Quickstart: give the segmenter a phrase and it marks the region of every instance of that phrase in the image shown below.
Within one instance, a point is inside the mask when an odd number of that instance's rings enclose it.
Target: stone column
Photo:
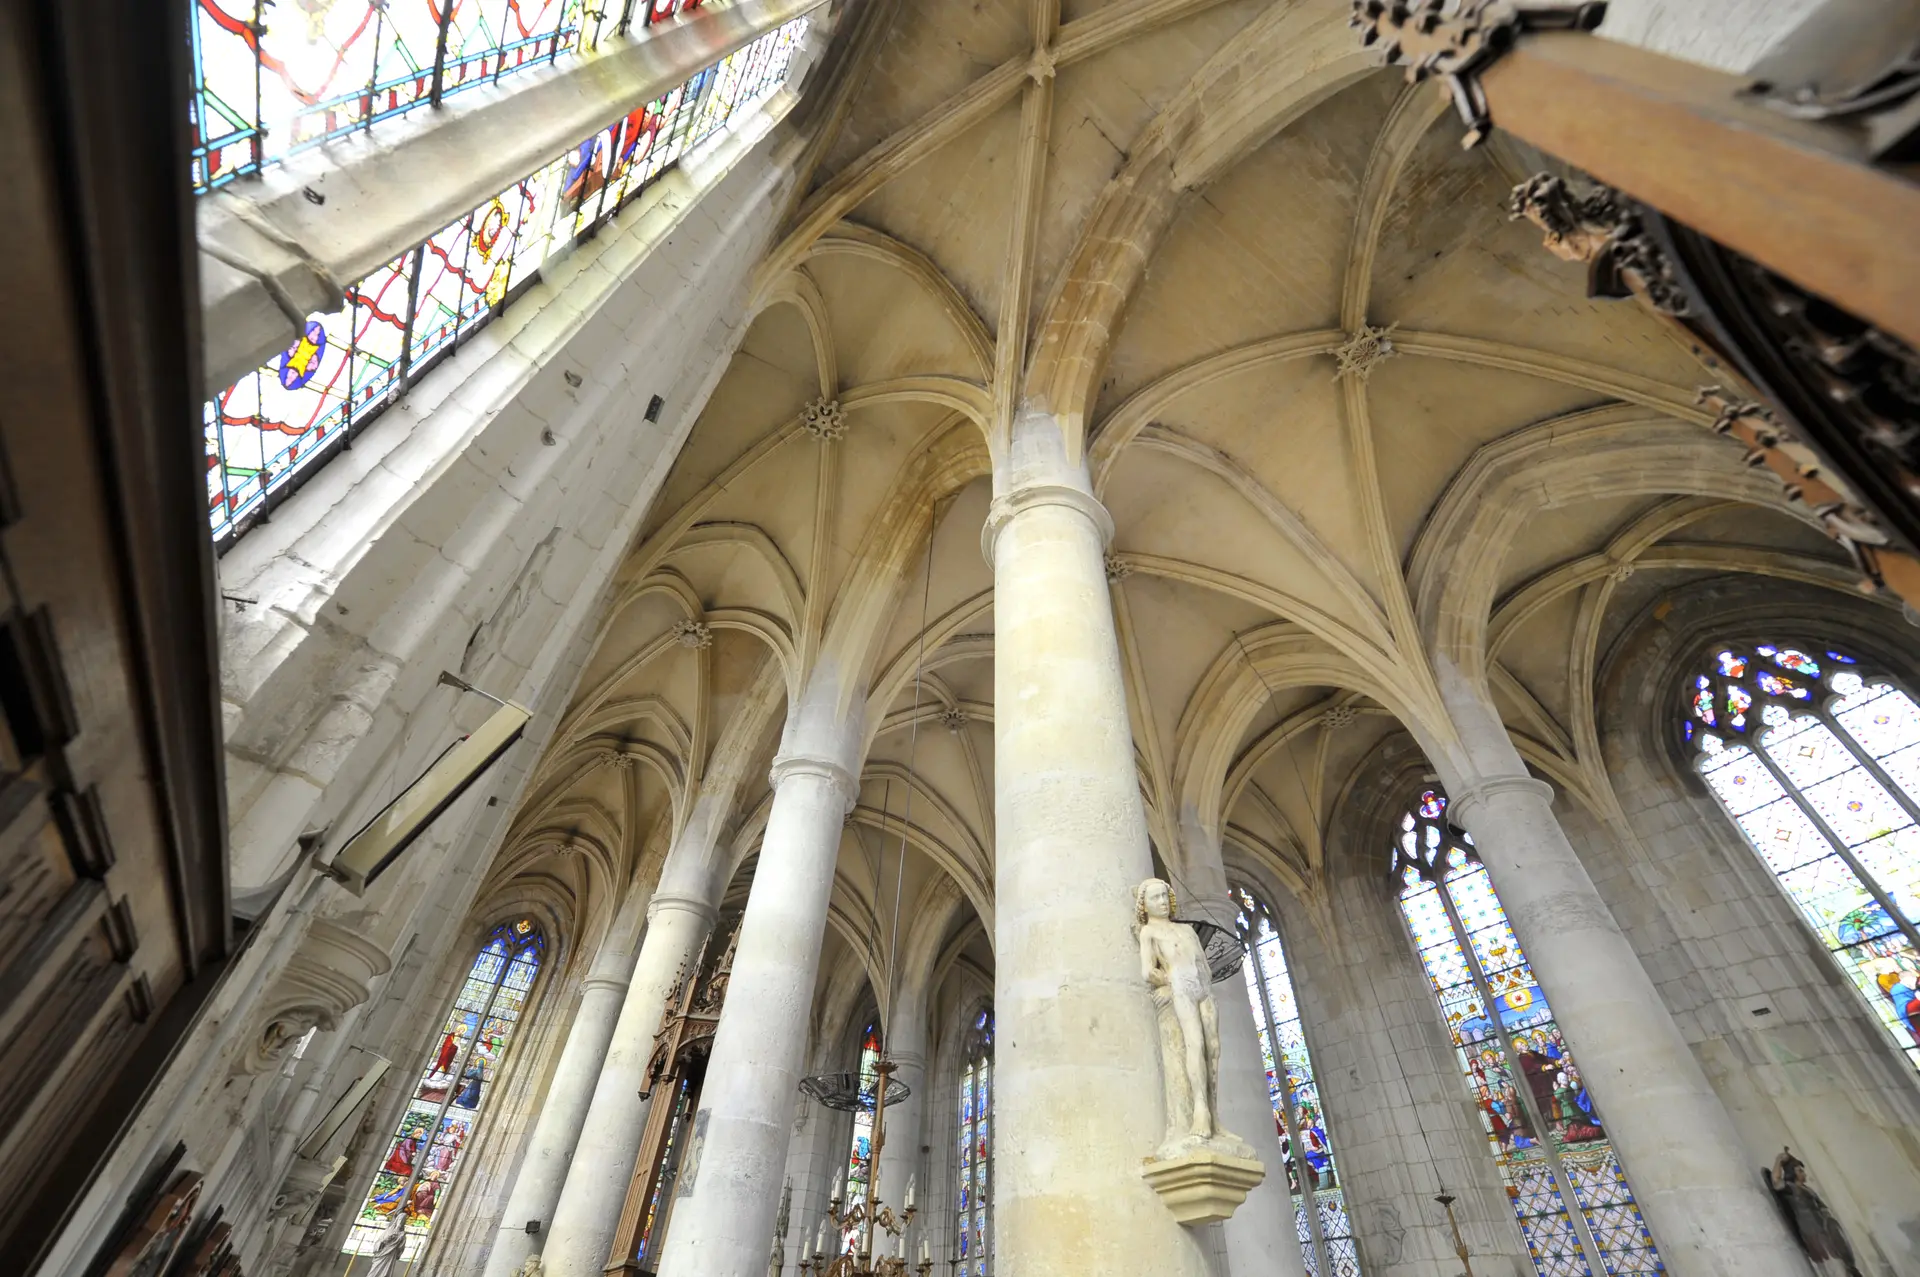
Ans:
[[[1060,424],[1027,416],[1016,427],[982,540],[995,575],[996,1013],[994,1250],[997,1271],[1009,1277],[1202,1277],[1209,1269],[1203,1236],[1180,1227],[1140,1172],[1165,1133],[1154,1007],[1140,975],[1132,892],[1152,872],[1104,561],[1112,521],[1092,493],[1084,462],[1064,459]]]
[[[593,1091],[591,1103],[544,1244],[539,1247],[547,1277],[601,1277],[637,1160],[648,1104],[639,1094],[668,993],[679,973],[690,965],[716,919],[716,910],[702,888],[673,890],[668,884],[702,876],[673,872],[689,862],[703,860],[705,847],[681,843],[671,851],[661,886],[647,907],[648,925],[622,1009]]]
[[[1508,919],[1547,995],[1620,1158],[1669,1272],[1678,1277],[1806,1277],[1806,1262],[1789,1241],[1777,1210],[1761,1188],[1757,1168],[1765,1158],[1743,1147],[1734,1126],[1639,960],[1592,883],[1551,810],[1552,788],[1515,767],[1515,774],[1480,776],[1467,785],[1450,788],[1453,818],[1467,829],[1500,894]]]
[[[855,793],[852,767],[822,753],[788,751],[776,759],[771,773],[775,795],[743,921],[725,1004],[694,1122],[660,1268],[663,1277],[765,1277],[774,1227],[843,821]]]
[[[883,1200],[900,1213],[909,1178],[916,1176],[922,1162],[925,1115],[929,1112],[926,1008],[919,998],[900,997],[887,1028],[887,1053],[897,1066],[893,1079],[906,1084],[910,1092],[906,1099],[887,1108],[885,1118],[885,1143],[879,1162],[879,1184]],[[922,1221],[920,1216],[906,1234],[910,1256],[917,1258]],[[921,1176],[917,1184],[918,1204],[923,1213],[929,1207],[927,1177]]]
[[[484,1277],[512,1277],[530,1255],[542,1252],[544,1236],[526,1232],[528,1221],[539,1221],[542,1230],[549,1230],[626,997],[637,956],[638,933],[646,892],[631,890],[592,963],[562,1054],[542,1100],[526,1153],[508,1198],[488,1259]]]

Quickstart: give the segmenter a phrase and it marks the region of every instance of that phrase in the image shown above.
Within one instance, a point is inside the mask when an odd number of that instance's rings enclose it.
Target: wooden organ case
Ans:
[[[690,968],[682,969],[668,995],[646,1072],[642,1096],[650,1101],[636,1166],[604,1271],[607,1277],[652,1277],[671,1217],[675,1190],[691,1143],[697,1142],[694,1123],[705,1073],[726,995],[739,934],[739,919],[726,919],[714,929]]]

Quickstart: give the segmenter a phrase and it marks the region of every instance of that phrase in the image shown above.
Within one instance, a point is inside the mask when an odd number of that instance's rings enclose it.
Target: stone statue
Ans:
[[[1239,1137],[1224,1130],[1217,1119],[1217,1081],[1220,1052],[1216,1005],[1210,991],[1211,974],[1203,947],[1193,927],[1173,920],[1174,896],[1167,882],[1150,878],[1135,888],[1136,916],[1142,976],[1150,987],[1158,1013],[1161,1053],[1167,1100],[1168,1133],[1157,1155],[1164,1160],[1203,1146],[1237,1157],[1253,1157],[1253,1151]]]
[[[1784,1147],[1770,1169],[1763,1170],[1763,1176],[1786,1218],[1787,1223],[1821,1277],[1861,1277],[1851,1246],[1835,1216],[1809,1184],[1805,1165]]]
[[[537,1253],[529,1256],[515,1273],[513,1277],[545,1277],[545,1271],[541,1255]]]
[[[403,1207],[396,1206],[372,1253],[365,1277],[394,1277],[401,1261],[405,1240],[406,1211]]]

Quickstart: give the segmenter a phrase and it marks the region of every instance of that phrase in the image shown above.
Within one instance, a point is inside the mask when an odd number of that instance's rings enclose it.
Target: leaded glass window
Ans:
[[[274,4],[269,0],[197,0],[189,31],[195,79],[190,109],[194,190],[207,191],[322,143],[572,53],[579,43],[582,0],[515,0],[500,4],[469,0],[337,0]]]
[[[1359,1277],[1361,1270],[1350,1222],[1283,947],[1271,910],[1248,890],[1236,887],[1231,893],[1238,910],[1236,920],[1244,948],[1243,973],[1257,1031],[1276,1128],[1286,1169],[1303,1261],[1309,1277]]]
[[[224,547],[360,432],[432,368],[539,280],[543,266],[612,218],[689,150],[742,118],[779,87],[809,20],[799,18],[749,44],[651,103],[619,118],[346,289],[343,309],[309,316],[298,339],[262,368],[245,375],[204,404],[203,425],[209,518],[216,546]],[[428,5],[373,5],[334,4],[323,20],[351,7],[385,11],[375,26],[397,41]],[[216,0],[200,0],[203,24],[220,8]],[[519,0],[529,14],[543,0]]]
[[[964,1044],[964,1062],[958,1088],[958,1114],[955,1179],[956,1203],[955,1271],[962,1277],[988,1277],[992,1273],[991,1180],[991,1078],[993,1059],[993,1017],[990,1008],[976,1012]]]
[[[1457,1060],[1466,1078],[1534,1263],[1542,1277],[1589,1277],[1665,1271],[1592,1097],[1554,1019],[1553,1011],[1505,917],[1497,892],[1468,835],[1455,833],[1444,821],[1447,798],[1428,789],[1404,818],[1392,859],[1402,913],[1455,1045]]]
[[[860,1094],[864,1102],[854,1110],[852,1136],[845,1181],[846,1203],[864,1202],[873,1169],[872,1154],[873,1111],[878,1095],[878,1068],[880,1047],[877,1022],[869,1022],[862,1039],[858,1065]],[[843,1231],[843,1253],[856,1253],[863,1231],[859,1226],[850,1226]]]
[[[531,991],[544,951],[544,937],[532,921],[524,919],[497,926],[476,956],[426,1062],[343,1250],[351,1254],[372,1254],[396,1218],[405,1217],[403,1260],[414,1261],[425,1245],[438,1208],[452,1188],[465,1151],[494,1086]]]
[[[1920,706],[1892,682],[1841,651],[1767,643],[1718,647],[1688,689],[1681,730],[1697,751],[1695,765],[1725,810],[1785,890],[1910,1063],[1920,1068],[1920,815]]]

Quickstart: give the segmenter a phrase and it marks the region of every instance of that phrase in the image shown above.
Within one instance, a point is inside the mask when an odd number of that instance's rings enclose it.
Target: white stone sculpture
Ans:
[[[365,1277],[393,1277],[399,1265],[404,1247],[406,1215],[404,1206],[397,1206],[390,1217],[387,1228],[383,1231],[372,1254]]]
[[[1134,889],[1141,972],[1155,999],[1166,1102],[1166,1136],[1152,1157],[1145,1159],[1143,1173],[1182,1224],[1226,1219],[1265,1174],[1251,1146],[1219,1124],[1216,1105],[1220,1047],[1209,965],[1200,939],[1191,926],[1174,920],[1174,895],[1168,883],[1151,877]]]

